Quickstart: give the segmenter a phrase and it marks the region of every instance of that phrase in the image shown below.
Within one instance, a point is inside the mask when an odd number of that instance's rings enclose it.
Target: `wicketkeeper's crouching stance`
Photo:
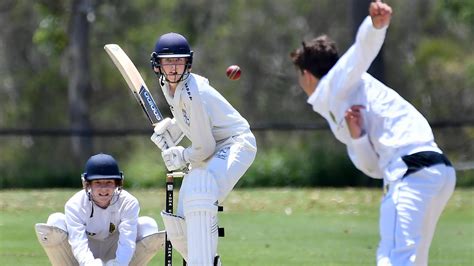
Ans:
[[[65,213],[54,213],[49,216],[47,223],[37,223],[35,227],[38,239],[48,256],[52,265],[62,266],[69,265],[84,265],[88,266],[103,265],[109,266],[142,265],[147,265],[151,259],[164,244],[164,231],[159,232],[156,221],[150,217],[138,217],[140,208],[138,200],[122,188],[124,177],[113,157],[106,154],[98,154],[93,156],[87,161],[82,179],[84,189],[78,192],[68,200],[65,206]]]
[[[187,41],[182,35],[175,33],[168,33],[159,38],[151,58],[153,70],[157,74],[161,88],[173,115],[173,119],[166,118],[155,127],[155,134],[150,138],[162,151],[162,156],[168,170],[172,171],[189,167],[189,171],[185,176],[180,189],[176,216],[162,211],[163,220],[169,239],[173,246],[183,257],[189,265],[212,265],[221,263],[216,260],[218,232],[217,219],[218,203],[222,202],[251,165],[256,155],[256,141],[247,121],[211,86],[206,78],[190,73],[193,54]],[[192,145],[186,148],[177,145],[184,135],[191,141]]]

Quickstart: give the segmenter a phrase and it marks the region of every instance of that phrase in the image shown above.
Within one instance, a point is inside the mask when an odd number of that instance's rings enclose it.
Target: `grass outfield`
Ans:
[[[220,239],[219,249],[224,265],[374,265],[376,247],[378,240],[378,207],[382,191],[374,189],[255,189],[233,191],[224,204],[225,211],[219,214],[220,223],[226,230],[226,237]],[[63,210],[63,204],[76,190],[2,190],[0,194],[0,261],[2,265],[49,265],[46,255],[37,241],[34,231],[34,223],[45,222],[50,213]],[[430,254],[430,265],[474,265],[474,189],[457,189],[440,220]],[[153,217],[162,225],[159,211],[164,207],[164,190],[129,190],[141,201],[141,214]],[[163,265],[163,252],[159,252],[150,265]],[[179,256],[175,255],[175,265],[180,265]]]

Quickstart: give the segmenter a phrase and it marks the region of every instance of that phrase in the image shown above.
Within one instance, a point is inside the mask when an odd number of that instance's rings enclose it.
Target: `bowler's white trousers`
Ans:
[[[380,234],[381,238],[377,252],[377,266],[384,266],[391,265],[396,266],[418,265],[423,266],[428,265],[429,248],[433,237],[437,222],[444,208],[454,191],[456,179],[455,171],[453,167],[442,164],[438,164],[427,168],[423,168],[405,177],[390,183],[388,192],[384,197],[380,209]]]

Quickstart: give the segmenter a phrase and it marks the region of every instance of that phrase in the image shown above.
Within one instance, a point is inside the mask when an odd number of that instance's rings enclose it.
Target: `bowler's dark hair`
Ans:
[[[306,70],[313,74],[317,78],[319,79],[328,73],[331,68],[335,65],[339,58],[338,52],[336,47],[335,42],[326,35],[322,35],[308,42],[302,42],[302,47],[297,49],[289,54],[294,65],[300,69],[300,71]]]

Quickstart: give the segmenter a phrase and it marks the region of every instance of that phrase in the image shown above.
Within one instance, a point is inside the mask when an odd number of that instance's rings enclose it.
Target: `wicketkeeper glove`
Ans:
[[[150,139],[163,151],[171,147],[175,146],[181,141],[184,136],[183,132],[181,130],[177,124],[175,119],[165,118],[155,126],[154,130],[154,134],[152,135]]]
[[[163,151],[162,153],[162,157],[166,166],[169,171],[172,171],[182,169],[186,167],[187,163],[184,157],[184,147],[180,146],[175,146],[177,147],[172,147]]]

